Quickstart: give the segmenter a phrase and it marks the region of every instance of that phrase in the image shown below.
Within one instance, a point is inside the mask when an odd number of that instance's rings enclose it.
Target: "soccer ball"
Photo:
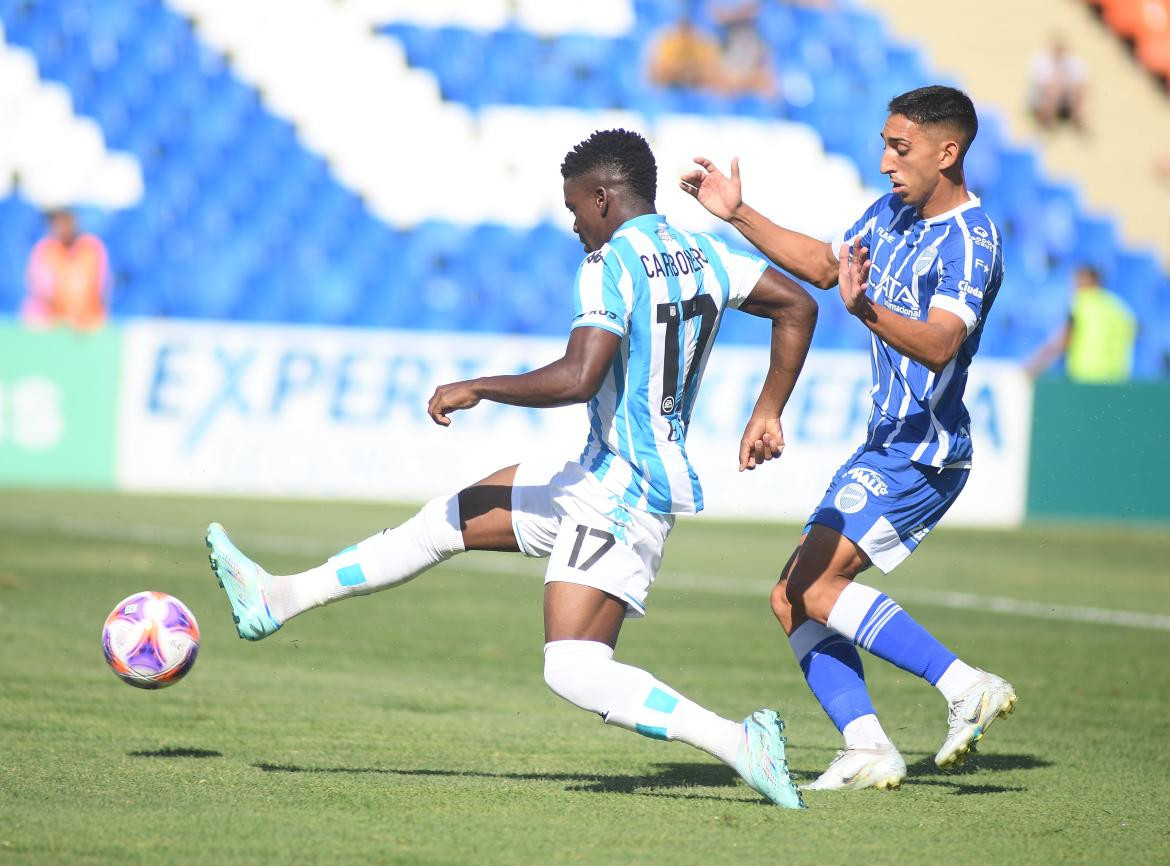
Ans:
[[[136,593],[122,600],[106,618],[102,635],[105,659],[116,675],[129,685],[144,689],[157,689],[172,685],[188,673],[196,660],[200,636],[199,628],[193,613],[179,600],[163,592],[145,591]]]

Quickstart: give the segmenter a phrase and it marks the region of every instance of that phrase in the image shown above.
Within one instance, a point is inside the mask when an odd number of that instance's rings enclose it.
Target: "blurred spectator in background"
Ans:
[[[49,233],[35,244],[30,254],[26,271],[27,295],[21,312],[25,322],[36,327],[49,327],[60,324],[79,330],[95,330],[105,323],[108,313],[109,270],[106,249],[101,240],[92,234],[79,234],[74,215],[68,210],[60,209],[48,212]]]
[[[1088,82],[1087,68],[1081,59],[1071,54],[1062,36],[1056,33],[1052,38],[1048,48],[1036,55],[1032,62],[1029,86],[1029,110],[1036,121],[1043,129],[1050,129],[1067,122],[1082,131],[1086,130],[1084,105]]]
[[[779,98],[780,91],[773,65],[771,49],[761,36],[759,30],[759,3],[734,0],[723,2],[715,1],[710,11],[722,30],[721,76],[723,89],[730,94],[754,94],[766,100],[773,101]]]
[[[1102,287],[1099,273],[1091,266],[1081,266],[1075,273],[1075,289],[1069,318],[1065,325],[1037,351],[1025,365],[1030,375],[1037,377],[1063,355],[1066,359],[1066,374],[1071,381],[1100,384],[1127,382],[1131,377],[1134,345],[1137,333],[1136,318],[1129,306],[1118,296]]]
[[[692,87],[704,89],[721,89],[723,80],[721,50],[716,38],[696,27],[695,20],[694,0],[688,0],[682,16],[675,24],[668,27],[656,38],[651,46],[647,73],[651,83],[666,87]]]

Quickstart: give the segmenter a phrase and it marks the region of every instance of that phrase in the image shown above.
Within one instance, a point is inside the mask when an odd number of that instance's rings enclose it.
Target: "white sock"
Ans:
[[[605,723],[616,725],[654,739],[675,740],[691,745],[734,767],[737,754],[744,737],[742,724],[718,716],[681,695],[645,671],[613,660],[613,649],[599,642],[568,640],[545,644],[545,681],[554,692],[578,707],[601,715]]]
[[[310,609],[350,596],[368,594],[407,582],[428,569],[465,549],[461,528],[457,495],[432,499],[416,515],[397,527],[385,530],[338,553],[322,565],[299,574],[284,576],[272,576],[268,598],[270,610],[282,622]]]
[[[842,732],[845,739],[846,748],[875,748],[892,745],[892,742],[882,727],[876,715],[869,714],[859,717],[846,724]]]
[[[935,684],[948,702],[953,702],[966,691],[976,684],[980,676],[980,671],[957,659],[944,671]]]

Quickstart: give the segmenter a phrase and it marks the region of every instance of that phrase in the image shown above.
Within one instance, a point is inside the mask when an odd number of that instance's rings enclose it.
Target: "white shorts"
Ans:
[[[550,558],[544,582],[560,581],[595,587],[625,602],[627,618],[645,616],[645,599],[659,567],[667,537],[674,524],[674,516],[630,509],[577,462],[568,462],[551,477],[536,464],[521,463],[517,469],[512,491],[512,523],[517,543],[525,556]]]

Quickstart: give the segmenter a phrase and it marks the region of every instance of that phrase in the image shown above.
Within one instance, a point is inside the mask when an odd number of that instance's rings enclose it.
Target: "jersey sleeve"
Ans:
[[[626,335],[633,304],[631,282],[614,256],[609,256],[602,250],[589,254],[578,269],[574,286],[574,313],[571,328],[587,326],[602,328],[623,337]]]
[[[709,238],[713,250],[726,274],[729,288],[727,306],[738,309],[748,297],[759,281],[761,276],[768,266],[767,261],[760,256],[750,252],[731,249],[725,242],[715,236]]]
[[[964,323],[969,336],[975,329],[983,315],[984,294],[991,282],[993,273],[1000,267],[998,262],[999,234],[991,222],[968,224],[960,220],[958,233],[952,233],[941,246],[939,260],[940,273],[937,286],[929,304],[930,308],[939,308],[958,316]]]
[[[860,237],[862,247],[873,250],[872,237],[878,216],[883,210],[887,209],[890,196],[888,195],[876,200],[849,229],[837,235],[830,244],[835,258],[842,244],[852,245],[856,239]]]

